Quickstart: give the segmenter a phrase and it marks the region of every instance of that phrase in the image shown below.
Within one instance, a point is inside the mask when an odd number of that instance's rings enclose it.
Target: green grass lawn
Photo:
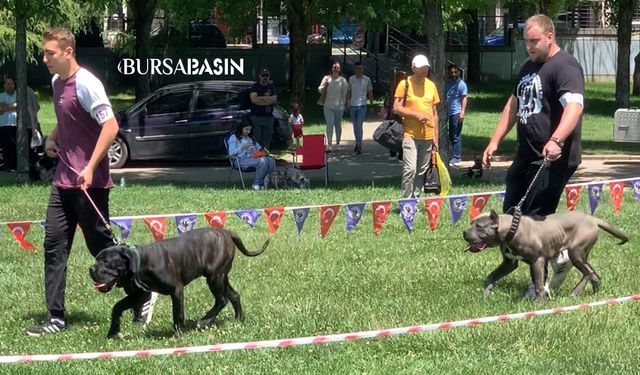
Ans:
[[[640,154],[640,148],[637,143],[621,143],[612,141],[615,107],[615,84],[611,82],[588,82],[586,88],[585,111],[583,122],[582,142],[584,154]],[[465,155],[481,155],[494,129],[506,100],[513,89],[511,82],[493,82],[489,84],[469,85],[469,105],[463,131],[463,151]],[[302,111],[305,121],[305,133],[312,134],[324,132],[325,128],[322,107],[315,103],[318,95],[314,90],[309,90],[306,95],[307,99]],[[40,90],[41,109],[39,116],[45,134],[49,133],[56,123],[49,90]],[[132,92],[128,91],[110,96],[115,111],[125,110],[134,103]],[[515,131],[511,131],[502,144],[497,154],[512,155],[515,149]],[[279,102],[284,108],[289,109],[289,99],[286,92],[279,97]],[[640,97],[631,97],[631,106],[640,107]],[[345,114],[345,122],[350,120]]]
[[[461,233],[468,222],[468,213],[455,225],[450,224],[448,210],[444,205],[437,230],[429,233],[423,208],[416,219],[414,233],[408,234],[400,218],[391,214],[380,236],[373,236],[370,205],[354,233],[346,233],[344,210],[340,213],[325,240],[320,239],[318,210],[313,208],[300,236],[289,212],[265,253],[253,259],[238,254],[230,277],[232,285],[241,295],[247,321],[236,324],[229,306],[219,315],[219,327],[204,331],[189,330],[182,339],[172,339],[170,298],[160,297],[152,323],[145,329],[131,325],[129,312],[123,318],[123,339],[106,340],[111,306],[124,295],[120,289],[104,295],[94,291],[87,268],[93,263],[78,231],[69,263],[67,302],[69,330],[63,334],[38,338],[26,337],[23,329],[44,317],[42,229],[35,223],[28,237],[38,248],[35,253],[23,252],[5,228],[1,228],[0,294],[4,296],[0,309],[0,355],[136,350],[144,348],[166,348],[329,334],[450,321],[595,301],[640,292],[639,265],[640,205],[627,188],[620,217],[614,214],[607,190],[596,215],[626,230],[632,241],[618,248],[611,237],[603,233],[589,259],[603,279],[602,291],[594,296],[589,289],[577,299],[568,296],[580,275],[574,270],[555,298],[541,305],[521,300],[529,280],[528,267],[522,266],[496,286],[491,299],[482,298],[482,281],[500,263],[498,250],[488,250],[479,254],[466,253]],[[72,373],[110,374],[159,372],[170,374],[214,373],[229,374],[293,373],[298,374],[546,374],[553,373],[598,374],[639,374],[637,356],[640,306],[635,302],[545,317],[398,337],[315,346],[149,358],[1,365],[1,373],[67,374]],[[111,216],[122,216],[270,207],[275,205],[298,206],[381,200],[397,197],[397,180],[369,188],[365,180],[336,184],[330,189],[249,192],[200,186],[154,183],[115,188],[111,195]],[[0,221],[44,219],[49,187],[43,184],[3,186],[0,198]],[[196,280],[185,289],[187,325],[191,327],[213,303],[204,280]],[[254,230],[230,214],[226,227],[238,232],[251,249],[257,248],[269,236],[263,216]],[[135,243],[151,243],[151,236],[139,219],[129,240]],[[503,186],[482,184],[460,185],[460,192],[501,190]],[[578,209],[588,211],[587,197],[583,194]],[[499,200],[494,196],[487,207],[499,207]],[[175,226],[169,223],[169,236],[175,235]]]

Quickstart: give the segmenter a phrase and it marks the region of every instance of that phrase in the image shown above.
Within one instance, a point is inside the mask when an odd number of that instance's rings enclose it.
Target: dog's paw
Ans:
[[[107,335],[107,339],[117,339],[121,338],[120,333],[119,331],[115,332],[115,333],[110,331]]]
[[[483,294],[484,294],[484,298],[489,298],[492,293],[493,285],[492,285],[485,287]]]

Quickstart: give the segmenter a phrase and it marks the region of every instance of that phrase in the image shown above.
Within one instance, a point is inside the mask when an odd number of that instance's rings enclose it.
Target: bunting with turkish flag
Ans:
[[[624,186],[624,182],[620,181],[609,182],[610,193],[612,198],[615,213],[620,216],[621,211],[622,199]]]
[[[454,224],[460,220],[461,216],[464,211],[466,204],[467,198],[465,195],[460,197],[453,197],[449,198],[449,202],[451,218],[451,223]]]
[[[565,189],[566,201],[567,211],[571,211],[575,210],[576,207],[579,200],[581,188],[583,188],[580,186],[566,186]]]
[[[257,223],[257,222],[261,215],[261,213],[254,209],[249,209],[247,210],[238,210],[235,212],[238,217],[253,228],[254,228]]]
[[[179,236],[195,228],[197,218],[195,214],[190,214],[188,215],[179,215],[175,217],[176,226]]]
[[[26,237],[29,231],[31,224],[30,222],[14,222],[7,224],[9,229],[14,237],[22,248],[27,251],[35,251],[35,246],[31,243],[26,240]]]
[[[480,194],[472,196],[472,204],[469,212],[470,216],[470,220],[473,221],[483,210],[489,199],[490,195],[488,194]]]
[[[329,205],[325,206],[320,206],[320,226],[321,238],[324,239],[330,228],[332,224],[335,219],[340,208],[340,205]]]
[[[425,206],[430,230],[433,231],[436,229],[439,218],[441,207],[443,203],[443,199],[438,197],[429,198],[425,199]]]
[[[400,210],[400,215],[407,230],[411,233],[413,229],[413,223],[416,215],[417,207],[417,199],[402,199],[398,203]]]
[[[120,232],[120,236],[122,240],[126,240],[129,236],[131,232],[131,229],[133,224],[133,220],[130,218],[122,218],[120,219],[111,219],[111,222],[117,226],[119,228]]]
[[[635,179],[631,181],[632,186],[634,190],[635,196],[636,199],[640,201],[640,179]]]
[[[284,213],[284,206],[278,206],[274,207],[266,208],[264,210],[267,222],[269,233],[275,233],[278,229],[281,224],[282,216]]]
[[[361,219],[364,211],[365,203],[358,203],[356,204],[350,204],[346,205],[346,229],[349,233],[353,231]]]
[[[381,202],[376,202],[372,203],[373,215],[373,230],[375,235],[379,235],[386,220],[391,206],[391,201],[385,201]]]
[[[590,206],[591,215],[593,215],[601,199],[602,193],[603,184],[601,183],[597,183],[593,184],[589,184],[587,189],[588,189],[589,200]]]
[[[155,217],[151,218],[143,218],[144,223],[150,231],[153,237],[155,242],[161,241],[164,239],[166,228],[166,217]]]
[[[307,207],[303,207],[301,208],[296,208],[292,209],[293,216],[298,232],[299,236],[303,228],[305,222],[308,216],[310,209]]]
[[[220,228],[218,229],[224,228],[224,226],[226,222],[226,212],[224,211],[209,211],[204,214],[205,218],[207,221],[210,227],[215,228]]]

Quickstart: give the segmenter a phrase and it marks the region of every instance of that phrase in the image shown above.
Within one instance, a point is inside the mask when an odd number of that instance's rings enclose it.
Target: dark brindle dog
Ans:
[[[517,268],[519,259],[530,265],[531,276],[534,281],[537,301],[544,299],[544,269],[547,262],[553,260],[566,248],[571,264],[579,269],[584,276],[571,293],[575,296],[581,293],[587,282],[591,282],[594,292],[597,292],[600,284],[600,278],[588,261],[589,254],[597,240],[600,228],[620,240],[619,245],[628,241],[628,236],[621,230],[599,219],[580,212],[572,212],[549,215],[545,217],[537,217],[523,216],[513,238],[506,240],[514,217],[506,214],[499,215],[492,209],[490,214],[477,217],[463,233],[463,237],[468,243],[468,251],[478,252],[491,247],[499,247],[504,261],[485,279],[485,297],[490,294],[494,284]]]
[[[258,252],[249,252],[241,240],[235,233],[222,229],[201,228],[190,231],[178,237],[147,245],[137,247],[120,245],[112,246],[101,251],[96,258],[96,262],[90,269],[90,273],[97,289],[105,294],[115,287],[122,287],[128,295],[114,305],[108,337],[113,337],[120,332],[120,320],[123,312],[129,309],[140,311],[144,302],[148,300],[151,292],[172,296],[173,317],[175,336],[181,336],[184,325],[184,287],[199,276],[205,277],[210,290],[215,298],[215,303],[199,322],[199,326],[207,326],[213,323],[219,312],[230,301],[234,309],[236,320],[243,321],[243,313],[239,295],[229,284],[228,275],[231,269],[236,247],[246,256],[258,256],[268,247],[268,239]]]

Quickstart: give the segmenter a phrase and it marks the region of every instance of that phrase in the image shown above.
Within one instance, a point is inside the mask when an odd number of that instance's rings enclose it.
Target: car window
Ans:
[[[250,98],[249,87],[238,92],[230,92],[229,95],[228,105],[231,106],[235,105],[240,107],[242,109],[247,109],[251,108],[251,102]]]
[[[192,92],[180,92],[178,93],[170,93],[150,102],[147,106],[147,114],[151,115],[169,113],[189,112],[189,104],[192,96]]]
[[[222,108],[226,107],[227,96],[227,92],[211,91],[200,91],[198,97],[196,105],[196,110],[211,109]]]

